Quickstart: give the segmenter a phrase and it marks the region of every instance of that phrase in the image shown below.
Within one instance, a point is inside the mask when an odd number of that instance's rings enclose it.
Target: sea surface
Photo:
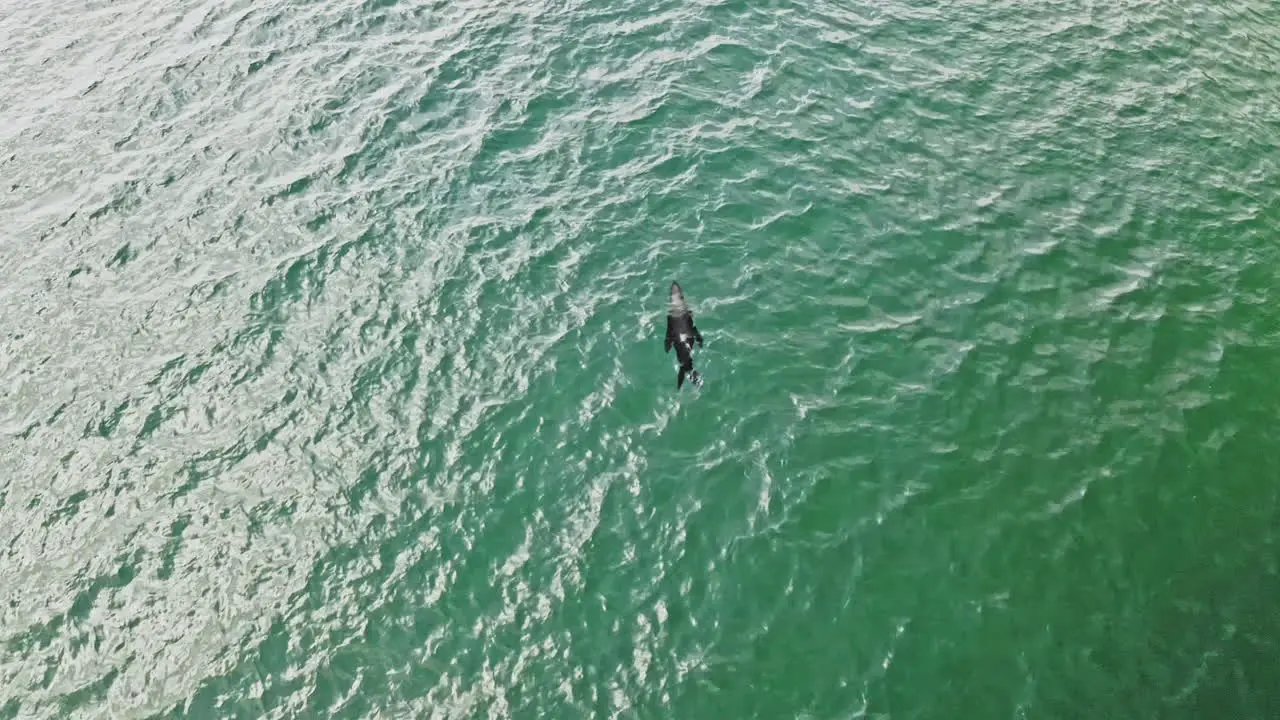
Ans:
[[[609,718],[642,719],[1280,718],[1280,16],[1270,1],[800,0],[434,0],[7,0],[0,9],[0,718]],[[694,354],[705,385],[677,390],[675,356],[662,351],[668,286],[681,283],[706,344]]]

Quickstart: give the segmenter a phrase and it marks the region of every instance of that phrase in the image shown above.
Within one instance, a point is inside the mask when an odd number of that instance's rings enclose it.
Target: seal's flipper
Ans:
[[[677,382],[677,390],[681,389],[686,377],[686,368],[682,367],[679,370]]]

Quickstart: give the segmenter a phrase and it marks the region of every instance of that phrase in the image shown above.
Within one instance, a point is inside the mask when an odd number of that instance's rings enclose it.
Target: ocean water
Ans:
[[[1279,20],[1269,2],[642,1],[11,1],[0,16],[0,718],[1274,718],[1279,716],[1280,344]],[[662,352],[667,286],[681,282],[706,343],[694,356],[706,385],[676,390],[675,355]]]

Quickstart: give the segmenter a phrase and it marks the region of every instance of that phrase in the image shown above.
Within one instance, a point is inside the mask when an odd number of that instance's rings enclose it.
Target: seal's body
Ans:
[[[693,368],[692,351],[695,341],[700,348],[703,344],[703,338],[694,324],[692,314],[688,307],[679,283],[673,282],[670,288],[670,300],[665,341],[665,351],[668,352],[675,347],[680,365],[677,381],[677,389],[681,388],[687,376],[695,385],[701,385],[702,381],[699,373]]]

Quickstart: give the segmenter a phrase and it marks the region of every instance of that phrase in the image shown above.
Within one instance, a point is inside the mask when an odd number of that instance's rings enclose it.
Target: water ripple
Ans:
[[[1258,477],[1271,477],[1267,347],[1278,336],[1270,285],[1276,99],[1258,59],[1280,45],[1259,4],[1224,11],[1174,2],[1079,7],[686,3],[659,1],[639,10],[589,1],[518,6],[481,2],[172,3],[158,7],[92,1],[14,5],[0,21],[9,113],[0,129],[3,302],[0,528],[10,592],[0,610],[0,717],[390,714],[441,717],[725,715],[763,717],[1055,711],[1067,677],[1071,701],[1116,710],[1114,697],[1165,697],[1126,710],[1192,708],[1223,688],[1233,653],[1255,653],[1272,562],[1245,588],[1236,557],[1269,557],[1276,497]],[[662,290],[673,277],[684,282],[708,342],[697,357],[708,386],[678,393],[660,345]],[[1160,658],[1144,649],[1137,680],[1121,643],[1177,635]]]

